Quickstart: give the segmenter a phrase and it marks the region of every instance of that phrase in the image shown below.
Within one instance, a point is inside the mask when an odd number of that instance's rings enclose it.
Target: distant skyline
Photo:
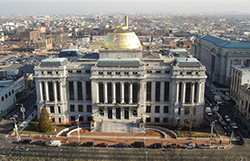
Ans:
[[[0,0],[0,15],[8,15],[13,14],[17,15],[22,14],[22,15],[45,14],[69,14],[100,13],[98,12],[107,13],[215,13],[234,12],[245,13],[250,14],[250,0],[189,0],[183,1],[185,0]]]

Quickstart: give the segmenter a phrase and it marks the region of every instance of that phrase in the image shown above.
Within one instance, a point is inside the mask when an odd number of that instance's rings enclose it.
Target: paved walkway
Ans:
[[[112,121],[103,121],[102,124],[102,132],[119,133],[144,133],[144,130],[140,128],[139,129],[139,124],[137,123],[126,122]]]

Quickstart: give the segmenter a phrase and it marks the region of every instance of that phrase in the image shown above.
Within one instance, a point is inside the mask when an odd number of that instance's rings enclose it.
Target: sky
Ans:
[[[17,15],[22,14],[22,15],[45,14],[70,14],[101,13],[99,12],[106,13],[214,13],[235,12],[246,13],[250,14],[250,0],[0,0],[0,15],[8,15],[13,14]]]

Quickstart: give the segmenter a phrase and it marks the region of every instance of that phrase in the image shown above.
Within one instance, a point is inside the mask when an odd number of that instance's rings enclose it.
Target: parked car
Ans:
[[[117,143],[119,144],[115,144],[114,147],[117,148],[124,148],[131,147],[131,146],[125,143]]]
[[[205,111],[208,116],[212,116],[212,111],[210,107],[206,107],[205,110]]]
[[[184,149],[192,149],[196,147],[196,144],[191,142],[188,143],[183,146]]]
[[[71,143],[67,143],[66,146],[73,147],[77,147],[81,145],[79,142],[69,142]]]
[[[41,140],[39,140],[32,142],[31,145],[37,145],[46,146],[47,145],[45,141]]]
[[[100,143],[95,146],[97,147],[108,147],[108,144],[106,143]]]
[[[95,147],[94,142],[85,142],[87,143],[83,143],[82,146],[85,147],[94,147],[94,145]]]
[[[21,140],[20,139],[19,144],[29,144],[33,141],[30,139],[23,139],[25,140]]]
[[[52,140],[48,143],[46,144],[49,146],[56,147],[61,146],[61,140]]]
[[[234,130],[238,129],[238,127],[236,123],[232,123],[230,124],[231,126]]]
[[[198,148],[201,149],[208,149],[212,146],[211,145],[210,143],[206,143],[199,145]]]
[[[164,147],[164,148],[168,148],[175,149],[180,147],[180,145],[176,144],[172,143],[174,144],[168,144],[165,146]]]
[[[158,149],[162,148],[162,144],[160,143],[154,143],[150,145],[149,148]]]
[[[26,147],[23,147],[25,146],[19,147],[18,146],[13,150],[18,151],[27,151],[30,150]]]
[[[228,115],[225,115],[224,118],[227,123],[230,123],[231,121],[231,120]]]
[[[145,146],[144,142],[135,142],[130,145],[134,148],[144,148]]]

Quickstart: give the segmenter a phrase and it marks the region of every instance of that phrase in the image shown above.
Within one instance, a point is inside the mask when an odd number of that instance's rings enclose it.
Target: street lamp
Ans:
[[[79,128],[79,117],[82,115],[79,115],[77,121],[77,128],[78,140],[79,144],[80,143],[80,139]]]
[[[21,105],[20,109],[22,113],[23,117],[23,122],[25,119],[25,106],[24,108],[23,104],[18,103],[15,105]]]
[[[14,116],[9,119],[14,121],[14,131],[16,136],[16,140],[19,141],[20,140],[18,132],[18,130],[16,122],[17,122],[15,118],[15,116]]]

